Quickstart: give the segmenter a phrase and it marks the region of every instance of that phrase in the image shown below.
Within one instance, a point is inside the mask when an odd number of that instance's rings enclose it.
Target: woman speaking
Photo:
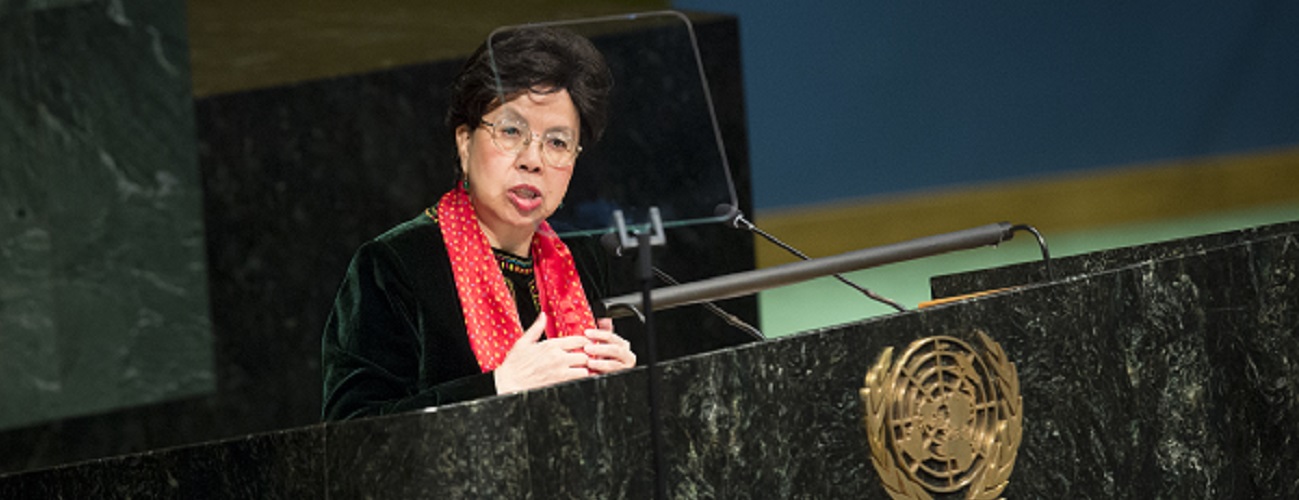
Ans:
[[[612,321],[592,314],[602,272],[583,251],[575,255],[545,221],[561,205],[582,148],[600,138],[612,78],[602,56],[583,36],[548,28],[526,28],[499,34],[472,55],[455,80],[447,122],[458,148],[458,185],[418,216],[365,243],[357,251],[340,288],[322,338],[323,418],[330,420],[393,413],[537,387],[630,368],[636,363],[628,342],[612,332]]]

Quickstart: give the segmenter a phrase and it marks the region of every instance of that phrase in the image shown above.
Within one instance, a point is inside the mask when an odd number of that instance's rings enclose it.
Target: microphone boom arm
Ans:
[[[1007,221],[953,232],[919,238],[898,243],[858,250],[832,256],[781,265],[769,268],[729,274],[695,282],[651,290],[650,303],[654,310],[664,310],[695,303],[725,299],[760,292],[768,289],[826,276],[936,255],[952,251],[996,245],[1012,238],[1014,227]],[[643,298],[641,293],[605,298],[604,303],[609,314],[614,318],[633,316]]]

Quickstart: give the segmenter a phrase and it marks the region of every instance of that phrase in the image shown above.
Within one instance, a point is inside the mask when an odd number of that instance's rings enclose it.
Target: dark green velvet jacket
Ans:
[[[496,394],[493,372],[482,373],[469,344],[464,318],[441,231],[436,222],[423,214],[362,245],[355,254],[340,288],[322,338],[323,403],[322,416],[326,421],[407,411],[488,396]],[[572,252],[588,300],[597,318],[604,315],[601,300],[607,292],[608,262],[594,237],[565,240]]]

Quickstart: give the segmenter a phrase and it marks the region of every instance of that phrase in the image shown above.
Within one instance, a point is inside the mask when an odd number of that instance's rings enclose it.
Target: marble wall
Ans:
[[[0,166],[0,402],[0,429],[11,429],[47,421],[194,396],[215,391],[212,337],[209,324],[205,245],[183,3],[151,0],[135,2],[98,1],[0,2]]]

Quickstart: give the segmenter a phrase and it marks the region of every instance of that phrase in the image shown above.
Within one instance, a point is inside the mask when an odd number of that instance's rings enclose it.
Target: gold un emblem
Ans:
[[[1016,370],[1000,346],[980,330],[978,336],[984,347],[981,354],[962,340],[944,335],[914,341],[894,364],[892,360],[892,348],[886,348],[865,377],[865,386],[859,391],[865,407],[865,424],[871,448],[872,462],[885,488],[893,499],[932,499],[931,494],[950,496],[964,489],[966,499],[993,499],[998,497],[1008,484],[1022,435],[1022,402]]]

